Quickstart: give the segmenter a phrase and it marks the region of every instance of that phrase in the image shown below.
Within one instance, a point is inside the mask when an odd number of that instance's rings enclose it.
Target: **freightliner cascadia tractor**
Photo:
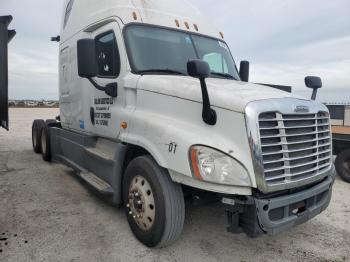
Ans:
[[[326,209],[330,201],[334,177],[329,112],[324,105],[271,87],[249,83],[249,62],[242,62],[238,70],[224,36],[189,3],[183,0],[70,0],[65,3],[60,37],[55,38],[59,43],[59,86],[60,116],[55,120],[36,120],[33,124],[33,146],[36,153],[42,153],[44,160],[64,163],[75,170],[78,176],[116,205],[124,207],[129,225],[136,238],[149,247],[165,247],[179,238],[185,220],[185,199],[202,194],[213,199],[220,199],[228,221],[228,231],[235,233],[243,232],[252,237],[264,234],[274,235],[311,219]],[[307,77],[306,84],[316,90],[322,85],[318,77]]]

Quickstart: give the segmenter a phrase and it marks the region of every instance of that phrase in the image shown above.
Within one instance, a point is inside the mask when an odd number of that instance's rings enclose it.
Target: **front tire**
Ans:
[[[345,150],[338,154],[337,159],[336,157],[335,165],[337,172],[342,179],[347,182],[350,183],[350,150]]]
[[[140,242],[149,247],[164,247],[169,245],[176,241],[181,235],[183,227],[185,215],[185,207],[184,198],[181,186],[172,181],[167,171],[159,166],[150,156],[142,156],[135,159],[129,164],[125,173],[123,184],[123,197],[126,208],[126,213],[128,222],[133,233]]]

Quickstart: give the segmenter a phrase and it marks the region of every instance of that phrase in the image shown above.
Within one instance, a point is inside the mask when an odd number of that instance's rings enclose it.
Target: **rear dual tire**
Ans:
[[[34,120],[33,124],[32,125],[32,141],[33,149],[35,153],[40,154],[41,152],[41,131],[44,126],[45,126],[45,121],[43,120]]]
[[[50,136],[49,132],[49,128],[47,122],[42,129],[41,132],[41,151],[42,157],[44,161],[50,162],[52,157],[51,154]]]
[[[54,120],[46,120],[48,121],[40,120],[34,120],[32,127],[32,141],[33,149],[35,153],[40,154],[41,152],[43,160],[47,161],[51,161],[51,148],[50,141],[49,124],[56,123],[56,121]]]
[[[129,164],[125,173],[123,184],[123,197],[126,208],[126,214],[128,222],[133,233],[140,242],[149,247],[156,247],[160,248],[168,246],[176,241],[181,235],[184,223],[185,213],[185,209],[184,198],[181,185],[174,183],[166,170],[158,166],[158,165],[151,156],[142,156],[135,159]]]

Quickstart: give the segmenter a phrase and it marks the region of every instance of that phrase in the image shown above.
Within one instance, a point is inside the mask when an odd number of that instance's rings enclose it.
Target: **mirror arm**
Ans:
[[[101,86],[94,80],[90,77],[88,79],[93,86],[98,90],[103,91],[105,91],[105,87]]]
[[[203,107],[202,116],[204,122],[209,125],[215,125],[217,121],[217,115],[215,110],[211,108],[211,106],[207,88],[205,78],[199,78],[200,81],[202,92]]]
[[[316,100],[317,96],[318,89],[316,88],[314,89],[313,90],[313,91],[312,95],[311,100]]]
[[[87,78],[90,82],[96,89],[104,92],[108,95],[112,97],[117,97],[118,95],[118,84],[116,83],[111,83],[106,86],[105,87],[98,84],[95,80],[90,77],[88,78]]]

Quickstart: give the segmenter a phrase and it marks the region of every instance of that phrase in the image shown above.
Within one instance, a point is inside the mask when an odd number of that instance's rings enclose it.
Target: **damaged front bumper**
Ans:
[[[301,191],[297,192],[275,197],[249,197],[243,200],[235,199],[223,198],[223,201],[229,225],[228,231],[234,233],[244,232],[251,237],[255,237],[264,234],[274,235],[303,223],[311,219],[326,209],[330,203],[332,192],[332,188],[334,180],[334,168],[331,174],[321,182]]]

